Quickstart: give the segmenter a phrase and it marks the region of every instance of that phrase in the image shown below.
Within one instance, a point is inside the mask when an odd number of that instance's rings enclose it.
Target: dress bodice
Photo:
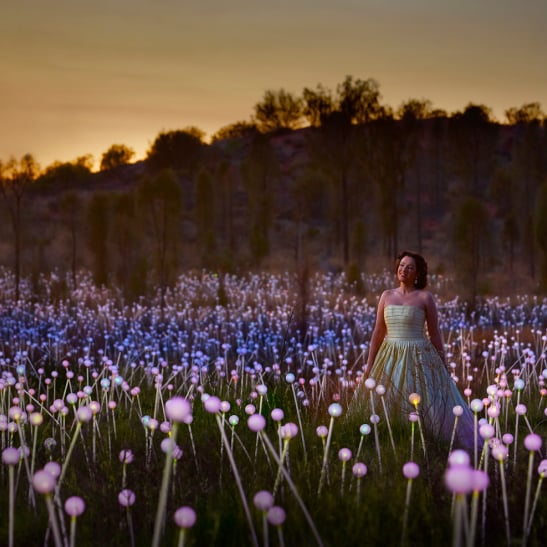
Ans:
[[[405,305],[386,305],[384,309],[384,317],[387,329],[386,339],[390,340],[415,340],[424,338],[424,333],[425,311],[417,306]]]

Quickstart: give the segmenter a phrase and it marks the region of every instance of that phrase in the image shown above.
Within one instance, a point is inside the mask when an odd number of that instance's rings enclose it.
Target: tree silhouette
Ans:
[[[351,123],[360,124],[365,124],[388,114],[385,107],[380,104],[380,98],[379,83],[375,80],[370,78],[366,80],[355,79],[348,75],[342,83],[337,86],[337,108]]]
[[[13,158],[4,166],[0,161],[0,190],[7,208],[13,233],[13,264],[15,280],[15,301],[19,301],[20,291],[21,269],[21,260],[23,241],[22,237],[24,224],[24,210],[23,206],[27,195],[31,187],[35,182],[39,172],[39,166],[31,154],[26,154],[18,162]]]
[[[196,178],[196,187],[195,194],[196,198],[195,209],[195,219],[198,247],[203,265],[210,266],[214,264],[214,253],[216,249],[216,243],[215,224],[216,214],[215,193],[213,189],[211,175],[206,169],[201,169]]]
[[[279,174],[279,164],[267,135],[258,134],[254,138],[249,151],[241,167],[248,200],[249,234],[249,240],[252,258],[255,264],[259,264],[270,253],[270,234],[272,219],[272,211],[275,193],[273,185]]]
[[[467,291],[467,297],[473,307],[478,293],[481,268],[482,264],[489,255],[488,250],[490,242],[490,219],[482,200],[473,195],[467,195],[461,199],[459,205],[454,211],[452,238],[454,253],[454,267],[460,279],[463,292]]]
[[[172,169],[176,171],[183,171],[189,173],[193,173],[200,161],[205,146],[199,132],[192,127],[188,130],[179,130],[160,133],[156,138],[147,153],[146,162],[148,169],[153,173],[157,173],[165,169]]]
[[[547,181],[541,185],[538,191],[534,214],[534,226],[535,236],[540,254],[540,285],[543,291],[547,291]]]
[[[92,197],[88,206],[87,217],[87,238],[88,246],[91,252],[93,263],[92,270],[95,283],[100,286],[108,284],[109,263],[108,248],[109,224],[110,216],[108,195],[101,193],[96,193]]]
[[[303,100],[304,104],[303,109],[303,114],[312,127],[319,127],[322,123],[335,109],[335,102],[331,91],[318,84],[315,90],[308,88],[304,88],[303,93]]]
[[[417,243],[416,250],[421,254],[423,245],[423,212],[422,201],[423,197],[421,159],[422,145],[424,130],[423,120],[427,118],[432,110],[430,101],[424,100],[411,99],[402,103],[398,110],[398,115],[401,125],[401,131],[403,138],[403,158],[404,156],[403,168],[407,170],[414,167],[414,186],[415,190],[414,194],[416,206],[416,231]]]
[[[177,244],[179,238],[182,207],[182,190],[175,174],[172,170],[167,169],[160,172],[154,177],[144,177],[138,189],[139,206],[141,214],[145,221],[153,251],[155,271],[158,285],[161,291],[162,304],[166,289],[170,281],[174,276],[178,261]]]
[[[265,92],[262,102],[257,103],[254,108],[254,119],[260,130],[266,132],[282,129],[296,129],[302,125],[302,113],[303,105],[301,99],[283,89],[277,91],[269,90]]]
[[[510,173],[515,185],[515,199],[512,204],[516,213],[517,227],[520,236],[522,261],[527,265],[529,276],[535,279],[536,271],[536,241],[533,223],[534,208],[538,190],[545,176],[547,163],[545,127],[541,125],[544,115],[537,103],[530,103],[518,109],[509,109],[506,114],[508,118],[514,121],[510,151]]]
[[[81,215],[83,206],[81,198],[75,191],[71,191],[62,195],[59,201],[59,210],[62,224],[68,229],[70,244],[70,269],[73,287],[76,287],[76,278],[78,259],[77,261],[78,245],[78,240],[80,229]]]
[[[100,166],[100,170],[103,171],[113,169],[120,166],[128,164],[132,160],[135,155],[135,151],[133,149],[121,144],[113,144],[102,156]]]

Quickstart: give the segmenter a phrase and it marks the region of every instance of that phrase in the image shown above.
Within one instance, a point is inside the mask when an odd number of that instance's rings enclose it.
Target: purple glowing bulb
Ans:
[[[166,417],[170,420],[174,422],[184,422],[188,415],[190,415],[192,410],[190,402],[186,399],[180,396],[176,396],[166,401],[165,406],[165,411]]]
[[[250,430],[257,433],[261,431],[265,428],[266,424],[266,420],[264,416],[260,414],[254,414],[250,416],[247,421],[247,424]]]
[[[419,466],[414,462],[408,462],[403,465],[402,471],[404,476],[408,479],[412,479],[416,478],[419,474]]]
[[[194,509],[188,506],[183,506],[178,508],[175,512],[173,517],[174,521],[179,528],[187,529],[193,527],[195,523],[197,518],[196,513]]]
[[[70,516],[74,518],[78,517],[84,512],[85,508],[85,502],[81,497],[77,496],[71,496],[65,500],[64,507],[66,513]]]
[[[527,450],[531,451],[537,451],[541,449],[542,443],[542,439],[538,434],[531,433],[526,436],[524,440],[524,445]]]
[[[273,526],[281,526],[285,522],[286,518],[286,512],[282,507],[278,506],[273,506],[268,509],[267,514],[267,519],[269,523]]]
[[[256,493],[253,498],[253,502],[256,508],[262,511],[267,511],[273,506],[274,502],[274,497],[270,492],[265,490],[261,490]]]

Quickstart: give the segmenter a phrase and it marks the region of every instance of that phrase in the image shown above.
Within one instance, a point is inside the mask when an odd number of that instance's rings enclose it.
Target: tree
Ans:
[[[152,173],[158,173],[163,170],[168,169],[193,173],[201,158],[205,145],[200,136],[196,132],[195,128],[188,130],[179,130],[167,132],[163,132],[158,135],[148,151],[146,159],[146,165]]]
[[[88,245],[91,252],[93,263],[92,271],[94,280],[97,285],[108,285],[108,279],[109,264],[108,247],[109,225],[110,214],[107,195],[100,193],[96,193],[92,197],[88,207],[87,216],[87,229],[88,227],[87,239]]]
[[[258,131],[257,125],[255,123],[251,122],[240,121],[224,126],[211,136],[211,143],[213,143],[228,139],[239,139],[249,137],[253,137]]]
[[[62,223],[67,229],[69,233],[70,243],[70,256],[71,274],[73,287],[76,287],[77,257],[79,229],[82,206],[82,202],[78,194],[72,191],[64,194],[59,201],[59,207]]]
[[[308,88],[304,88],[303,93],[303,99],[304,105],[303,110],[303,114],[306,118],[312,127],[319,127],[322,123],[335,109],[334,99],[330,90],[326,89],[320,84],[318,84],[315,90]]]
[[[18,162],[13,158],[4,166],[0,161],[0,189],[5,203],[7,207],[13,233],[13,250],[15,285],[15,301],[19,301],[20,291],[21,267],[21,261],[23,242],[22,236],[24,224],[23,217],[23,207],[25,199],[29,190],[36,180],[39,172],[39,166],[31,154],[26,154]]]
[[[531,103],[518,109],[509,109],[507,117],[515,123],[510,129],[509,172],[515,189],[514,200],[511,204],[513,208],[519,235],[521,259],[522,263],[527,265],[529,275],[534,279],[536,275],[537,249],[537,243],[534,233],[533,221],[535,202],[539,188],[547,175],[547,152],[545,128],[542,124],[543,113],[537,103]]]
[[[506,110],[505,114],[509,124],[513,125],[522,124],[539,123],[545,118],[545,114],[542,110],[541,105],[537,102],[523,104],[520,108],[512,107]]]
[[[423,192],[422,185],[421,160],[421,155],[424,126],[423,120],[427,118],[432,110],[431,102],[428,100],[411,99],[402,103],[398,110],[397,114],[400,120],[403,138],[404,170],[414,166],[415,182],[416,216],[417,251],[421,254],[423,243],[423,227],[422,196]]]
[[[490,224],[490,219],[483,202],[475,196],[464,196],[460,202],[454,213],[452,239],[454,251],[454,266],[462,284],[467,290],[470,303],[474,305],[478,293],[480,274],[484,263],[487,257],[490,240],[489,228]]]
[[[267,135],[258,134],[254,139],[248,154],[241,167],[248,198],[249,226],[249,240],[252,256],[256,265],[270,253],[270,232],[272,221],[273,200],[275,195],[273,184],[279,174],[279,165]]]
[[[196,180],[196,191],[195,220],[197,231],[197,238],[202,260],[205,264],[210,266],[213,263],[212,258],[216,245],[215,222],[216,217],[215,198],[215,194],[213,190],[211,175],[207,170],[203,169],[198,174]]]
[[[109,170],[129,163],[135,155],[135,151],[133,149],[121,144],[113,144],[107,151],[103,153],[100,166],[100,170],[103,171]]]
[[[484,193],[483,189],[487,187],[488,180],[495,156],[494,152],[497,141],[497,126],[492,122],[490,109],[485,106],[470,103],[463,112],[458,112],[451,117],[451,142],[454,160],[453,167],[455,172],[460,178],[463,192],[478,196]]]
[[[182,207],[182,193],[180,185],[174,171],[166,168],[154,177],[145,177],[139,186],[138,193],[140,211],[148,229],[148,234],[152,245],[155,271],[162,298],[162,305],[166,289],[172,277],[178,262],[177,243],[179,238]]]
[[[380,105],[380,100],[381,97],[378,82],[373,79],[362,80],[358,79],[354,80],[353,77],[348,75],[344,81],[337,86],[337,109],[345,115],[352,123],[359,124],[367,123],[386,115],[386,109]]]
[[[283,89],[276,91],[269,90],[265,92],[262,102],[256,104],[254,108],[255,112],[254,119],[261,131],[267,132],[282,129],[295,129],[301,126],[302,122],[302,111],[303,105],[301,99],[288,92]]]
[[[115,273],[118,284],[123,287],[126,296],[133,298],[143,294],[146,288],[146,279],[147,253],[143,251],[143,240],[142,235],[143,227],[139,219],[134,192],[127,192],[112,196],[112,202],[111,239],[112,247],[112,269]]]
[[[77,187],[89,180],[92,174],[93,162],[93,158],[91,155],[79,156],[75,161],[69,162],[55,162],[48,166],[38,178],[35,186],[37,190],[46,190],[59,191]]]
[[[362,151],[360,147],[362,142],[360,130],[352,124],[348,115],[340,111],[336,111],[323,120],[322,126],[311,133],[308,142],[308,148],[311,160],[317,170],[322,170],[324,177],[331,183],[328,187],[332,194],[330,204],[337,246],[341,249],[344,266],[349,264],[351,247],[350,242],[351,228],[354,217],[358,213],[357,206],[360,202],[361,194],[364,190],[359,171],[360,165],[359,161]]]
[[[541,185],[538,191],[534,214],[534,226],[535,236],[540,253],[540,285],[543,291],[547,291],[547,181]]]

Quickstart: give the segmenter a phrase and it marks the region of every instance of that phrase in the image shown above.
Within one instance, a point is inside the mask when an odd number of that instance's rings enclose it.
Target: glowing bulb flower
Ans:
[[[183,506],[178,508],[175,512],[173,517],[174,521],[179,528],[187,529],[193,527],[195,523],[197,518],[196,513],[194,509],[188,506]]]
[[[85,502],[81,497],[77,496],[71,496],[65,500],[64,509],[67,514],[72,517],[77,517],[81,515],[85,510]]]
[[[176,396],[166,401],[165,406],[165,413],[167,418],[173,422],[177,422],[184,423],[186,418],[190,415],[192,410],[190,402],[186,399],[180,396]]]
[[[126,507],[130,507],[135,503],[136,499],[136,495],[132,490],[128,489],[124,489],[119,492],[118,497],[118,502],[120,506]]]
[[[253,498],[253,502],[256,508],[262,511],[266,511],[272,507],[274,503],[274,497],[270,492],[265,490],[261,490],[255,494]]]

